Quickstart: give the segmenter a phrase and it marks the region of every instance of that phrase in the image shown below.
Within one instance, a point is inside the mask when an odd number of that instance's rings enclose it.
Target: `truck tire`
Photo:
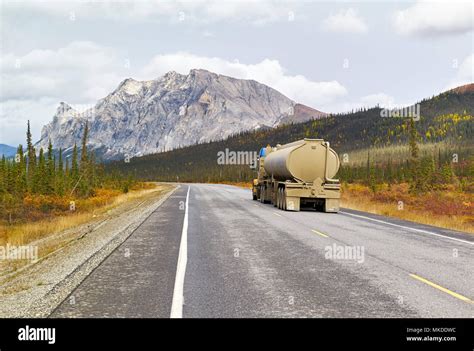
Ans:
[[[282,187],[282,208],[285,212],[287,210],[286,205],[286,198],[285,191]]]
[[[282,209],[283,205],[282,198],[282,188],[279,188],[278,191],[278,209]]]

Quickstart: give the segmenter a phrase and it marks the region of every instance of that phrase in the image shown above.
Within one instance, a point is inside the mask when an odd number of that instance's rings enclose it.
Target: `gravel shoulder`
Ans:
[[[41,318],[49,316],[54,310],[69,294],[76,287],[106,258],[119,246],[178,188],[174,185],[168,184],[161,184],[160,190],[151,192],[138,199],[120,205],[110,211],[105,217],[58,234],[58,238],[71,236],[72,231],[74,238],[52,253],[12,274],[0,276],[0,318],[32,318],[36,317]]]

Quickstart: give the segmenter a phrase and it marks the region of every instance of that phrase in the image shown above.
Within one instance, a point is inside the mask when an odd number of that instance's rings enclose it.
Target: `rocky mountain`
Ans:
[[[139,81],[130,78],[123,81],[111,94],[100,100],[95,106],[84,111],[77,111],[65,103],[60,104],[52,121],[43,127],[40,139],[36,146],[46,148],[50,139],[56,149],[70,150],[75,143],[80,144],[80,140],[86,121],[90,128],[89,145],[98,151],[104,159],[113,159],[126,155],[139,156],[208,141],[225,139],[231,135],[244,131],[271,127],[323,117],[324,113],[297,103],[275,90],[253,80],[244,80],[216,74],[202,69],[193,69],[186,75],[170,72],[155,80]]]

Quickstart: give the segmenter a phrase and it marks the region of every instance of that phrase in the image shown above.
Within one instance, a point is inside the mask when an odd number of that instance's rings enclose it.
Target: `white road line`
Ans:
[[[182,232],[179,251],[177,267],[173,295],[170,318],[183,318],[184,289],[184,282],[187,260],[187,240],[188,218],[188,211],[189,197],[190,187],[189,185],[186,197],[185,210]]]
[[[435,233],[425,230],[413,228],[388,222],[381,220],[376,219],[360,215],[357,215],[349,213],[342,211],[338,212],[340,213],[355,217],[367,219],[372,221],[381,223],[386,224],[397,227],[413,231],[432,235],[464,243],[472,245],[474,245],[474,242],[472,242],[460,239],[447,236]]]
[[[316,230],[312,229],[312,233],[313,232],[323,237],[327,238],[330,237],[326,234]]]

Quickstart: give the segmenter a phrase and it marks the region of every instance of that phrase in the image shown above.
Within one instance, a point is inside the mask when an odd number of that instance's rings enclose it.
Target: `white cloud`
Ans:
[[[238,61],[230,61],[215,57],[207,57],[182,52],[174,54],[160,55],[155,56],[150,63],[143,69],[142,77],[155,77],[160,76],[169,71],[175,71],[186,75],[192,68],[202,68],[220,74],[242,79],[252,79],[269,86],[279,91],[285,95],[296,101],[318,109],[324,109],[325,105],[332,102],[336,99],[347,94],[347,90],[338,81],[328,81],[322,82],[312,81],[301,75],[289,75],[277,60],[266,59],[256,64],[245,64]]]
[[[205,31],[202,32],[202,36],[206,38],[214,38],[215,36],[215,34],[213,32],[205,30]]]
[[[467,56],[457,68],[455,76],[450,82],[446,88],[446,90],[451,89],[456,87],[474,82],[474,53],[470,54],[472,55]]]
[[[33,134],[36,139],[40,136],[41,127],[50,121],[60,101],[65,101],[75,106],[79,104],[91,105],[111,92],[125,76],[128,72],[125,68],[124,62],[116,51],[96,44],[92,42],[83,41],[71,43],[65,47],[54,50],[34,50],[24,55],[6,54],[1,57],[0,64],[1,81],[0,102],[0,119],[2,126],[1,142],[14,145],[23,141],[23,137],[27,119],[31,120]]]
[[[331,15],[322,22],[322,28],[327,31],[333,32],[350,33],[365,33],[368,31],[368,27],[363,18],[359,16],[355,9],[349,8],[350,9],[342,10],[335,15]]]
[[[120,80],[118,73],[125,70],[124,64],[120,60],[118,54],[114,50],[86,41],[69,43],[66,47],[55,50],[46,50],[36,49],[24,55],[7,54],[2,57],[0,63],[2,86],[0,101],[19,99],[32,99],[46,97],[52,97],[62,100],[68,100],[79,103],[95,100],[107,94]]]
[[[84,18],[91,19],[108,19],[124,21],[141,21],[146,20],[159,22],[164,21],[174,23],[186,22],[204,24],[225,21],[240,21],[257,25],[264,25],[268,23],[279,21],[287,21],[290,10],[294,12],[300,6],[296,1],[290,0],[285,1],[271,0],[192,0],[148,1],[144,0],[138,1],[118,1],[114,0],[86,1],[51,0],[46,2],[40,1],[27,0],[16,3],[7,2],[4,9],[11,11],[29,11],[52,16],[68,18],[72,12],[77,20]]]
[[[320,109],[325,110],[327,105],[347,94],[346,88],[336,81],[319,82],[310,80],[301,75],[289,75],[278,61],[267,59],[255,64],[244,64],[237,61],[230,61],[215,57],[198,56],[187,53],[179,53],[155,56],[143,69],[136,68],[128,70],[125,67],[125,59],[116,51],[91,42],[73,42],[63,48],[52,50],[34,50],[24,55],[7,54],[2,57],[0,63],[2,86],[0,94],[0,122],[10,131],[22,131],[27,118],[32,120],[34,134],[39,137],[40,127],[50,121],[57,105],[61,100],[73,105],[83,104],[91,105],[114,90],[122,79],[129,77],[146,80],[154,79],[172,70],[186,74],[193,68],[202,68],[217,73],[243,79],[252,79],[272,87],[298,102]],[[15,139],[15,132],[0,136],[2,142],[8,143]]]
[[[437,2],[424,0],[420,1],[404,10],[396,12],[394,16],[394,23],[396,31],[400,34],[407,35],[433,36],[464,33],[471,31],[473,27],[474,20],[473,16],[474,6],[472,2],[468,1],[455,1]]]
[[[38,140],[40,136],[40,131],[44,124],[50,122],[58,105],[58,100],[50,98],[41,98],[37,99],[33,99],[11,100],[0,102],[0,119],[2,127],[0,130],[0,143],[4,143],[9,145],[16,146],[20,143],[25,146],[27,120],[30,120],[32,133],[34,140]]]

